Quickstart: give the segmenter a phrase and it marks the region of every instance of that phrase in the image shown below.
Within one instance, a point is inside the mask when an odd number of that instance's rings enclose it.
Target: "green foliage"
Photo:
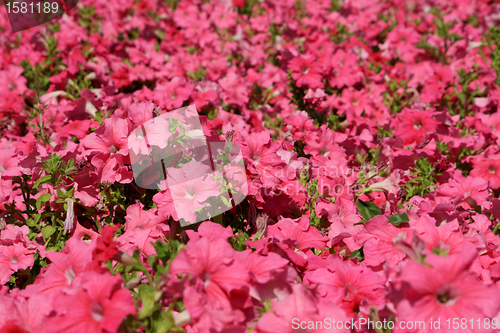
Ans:
[[[252,110],[259,110],[264,106],[268,105],[269,101],[274,97],[273,92],[273,88],[272,86],[265,89],[258,85],[254,83],[251,92],[252,92],[251,97],[249,104],[249,109]]]
[[[255,4],[256,6],[259,2],[259,0],[247,0],[243,3],[245,4],[241,7],[238,7],[238,11],[240,15],[244,15],[248,17],[249,18],[254,14],[255,10]]]
[[[432,55],[435,59],[445,64],[449,63],[449,58],[447,57],[447,53],[451,46],[463,38],[459,35],[455,33],[450,33],[450,29],[457,23],[454,21],[447,23],[444,20],[441,13],[437,12],[437,18],[433,19],[433,21],[436,27],[435,34],[443,39],[444,48],[441,49],[425,41],[425,37],[423,35],[420,42],[416,44],[416,47],[420,48],[426,51]]]
[[[454,82],[449,86],[454,88],[450,94],[445,94],[440,103],[447,108],[449,112],[453,115],[459,114],[461,119],[469,115],[476,97],[482,97],[487,95],[485,89],[479,89],[477,82],[475,89],[471,89],[471,83],[477,80],[481,74],[480,69],[475,65],[471,71],[467,71],[460,69],[456,70],[459,77],[458,84]]]
[[[412,197],[417,195],[423,197],[427,194],[431,192],[436,186],[436,176],[440,175],[440,173],[437,173],[434,166],[430,163],[428,158],[422,158],[416,161],[416,167],[411,167],[412,173],[415,177],[410,180],[406,183],[406,201]]]
[[[50,85],[49,79],[59,73],[60,68],[64,68],[64,65],[60,56],[61,52],[57,47],[58,43],[57,39],[51,34],[47,34],[43,42],[46,50],[45,55],[46,58],[42,61],[36,63],[34,67],[31,65],[29,60],[24,60],[20,63],[24,70],[23,74],[30,83],[29,87],[34,90],[38,91],[41,96],[46,93]]]
[[[384,102],[391,111],[393,113],[399,113],[403,108],[411,103],[411,99],[408,93],[408,85],[409,80],[403,80],[399,81],[399,83],[397,79],[386,79],[388,89],[383,92]]]
[[[372,202],[365,202],[359,199],[358,199],[356,203],[357,208],[359,213],[363,218],[359,223],[363,223],[369,220],[378,215],[382,215],[381,209],[374,203]]]
[[[496,70],[497,74],[496,80],[495,82],[497,86],[500,86],[500,26],[492,25],[489,30],[485,37],[485,42],[489,49],[491,53],[490,57],[491,63],[492,68]]]
[[[346,118],[348,117],[344,114],[340,115],[335,114],[334,112],[330,112],[326,117],[326,123],[330,129],[334,130],[332,131],[337,131],[342,129],[346,123]]]
[[[362,261],[364,258],[363,247],[362,247],[358,250],[356,250],[351,253],[347,259],[350,259],[357,258],[358,261]]]
[[[337,21],[335,31],[328,31],[331,40],[336,44],[341,44],[343,43],[354,34],[348,30],[347,26],[343,25],[338,22]]]
[[[338,0],[331,0],[331,6],[329,12],[338,11],[342,8],[342,1]]]
[[[196,81],[201,81],[205,79],[206,75],[206,73],[205,68],[201,67],[198,67],[194,72],[188,71],[187,71],[186,75],[192,79]]]
[[[79,71],[74,79],[70,80],[69,81],[67,87],[66,85],[65,93],[66,91],[68,97],[74,100],[76,100],[80,98],[81,97],[80,93],[82,89],[86,88],[90,89],[93,87],[91,81],[87,72],[83,71]]]
[[[359,214],[364,218],[356,224],[362,224],[370,220],[374,217],[378,215],[382,215],[382,211],[375,203],[371,202],[365,202],[359,199],[358,198],[356,204]],[[399,226],[400,224],[409,222],[409,216],[405,213],[398,213],[393,215],[388,218],[389,223],[393,224],[395,226]]]
[[[34,282],[36,278],[40,273],[41,269],[47,265],[47,258],[41,258],[39,254],[35,252],[33,255],[34,261],[34,265],[30,268],[25,269],[21,269],[14,273],[9,281],[6,285],[11,289],[17,288],[19,289],[23,289]]]
[[[41,170],[47,173],[35,181],[31,181],[30,176],[25,175],[13,178],[14,190],[21,190],[25,206],[25,210],[19,210],[14,203],[5,207],[9,223],[18,225],[19,219],[30,228],[29,239],[35,239],[40,233],[45,243],[46,250],[60,250],[64,247],[67,236],[64,232],[63,223],[67,213],[68,208],[65,199],[71,199],[75,201],[73,197],[74,188],[64,189],[61,185],[67,181],[71,181],[72,178],[68,171],[74,168],[74,160],[62,161],[60,157],[56,154],[51,154],[43,163]],[[49,208],[48,203],[54,194],[48,193],[43,193],[34,198],[38,193],[46,191],[40,187],[44,184],[49,184],[56,189],[57,196],[56,203],[63,204],[61,209],[54,211]]]
[[[243,251],[247,249],[246,241],[250,239],[248,233],[238,230],[235,234],[234,236],[229,239],[230,243],[235,250],[238,251]]]
[[[263,304],[265,306],[263,307],[257,307],[256,309],[258,310],[259,314],[259,318],[267,312],[271,312],[274,311],[270,304],[270,298],[266,298],[266,299]]]
[[[409,222],[409,218],[407,214],[405,213],[401,213],[403,214],[395,214],[389,217],[389,223],[390,223],[396,226],[400,225],[400,224]]]
[[[113,270],[111,265],[108,266],[113,274],[120,274],[124,280],[125,286],[129,288],[135,297],[138,314],[137,318],[130,316],[122,323],[122,327],[126,327],[135,331],[142,327],[142,332],[153,333],[185,332],[182,328],[176,326],[173,316],[174,307],[179,311],[184,311],[182,301],[178,299],[173,301],[166,310],[161,301],[164,296],[164,287],[167,282],[167,278],[171,262],[185,246],[176,240],[163,241],[159,240],[154,245],[157,254],[148,257],[148,263],[152,270],[153,274],[152,276],[149,269],[144,265],[139,257],[139,250],[136,250],[132,258],[128,258],[127,264],[119,263]],[[147,279],[148,283],[140,283],[144,277]]]
[[[98,17],[94,6],[92,5],[90,6],[81,6],[79,12],[79,17],[78,24],[83,27],[86,28],[89,34],[98,33],[100,28],[100,23],[103,19],[102,17]]]

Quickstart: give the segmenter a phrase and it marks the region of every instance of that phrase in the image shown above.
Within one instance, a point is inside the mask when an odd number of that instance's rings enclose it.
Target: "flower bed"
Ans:
[[[497,332],[500,327],[500,112],[500,6],[492,1],[237,0],[211,1],[196,0],[134,1],[83,0],[66,15],[47,24],[15,34],[11,32],[5,10],[0,10],[0,332],[331,332]],[[187,185],[173,189],[162,180],[158,188],[148,188],[132,167],[134,156],[151,148],[137,130],[146,124],[159,149],[184,149],[172,178]],[[239,185],[234,198],[234,183],[221,187],[222,172],[213,165],[189,164],[197,153],[185,149],[185,141],[205,137],[231,149],[217,151],[221,163],[231,164],[231,157],[241,156],[246,167],[223,169]],[[186,129],[168,112],[194,104],[201,126]]]

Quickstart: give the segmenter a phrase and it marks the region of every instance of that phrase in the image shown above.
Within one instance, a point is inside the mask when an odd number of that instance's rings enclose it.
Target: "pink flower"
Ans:
[[[462,233],[457,220],[436,226],[436,222],[433,218],[426,214],[425,214],[415,222],[415,230],[419,236],[427,245],[427,249],[431,252],[442,255],[452,254],[460,252],[466,241]]]
[[[405,298],[397,305],[398,321],[425,321],[425,329],[418,332],[449,332],[446,320],[456,318],[484,322],[485,318],[494,318],[500,309],[500,291],[497,286],[489,287],[477,279],[475,275],[467,272],[473,261],[477,256],[477,252],[473,246],[466,246],[461,253],[445,256],[430,254],[424,258],[428,267],[410,260],[404,266],[398,280],[402,283]],[[488,329],[482,326],[480,331],[469,326],[467,330],[461,326],[459,331],[466,332],[494,332],[494,328]],[[440,320],[441,324],[441,330],[432,329],[430,325],[431,317],[433,321]]]
[[[0,175],[4,177],[11,176],[9,177],[15,176],[19,176],[22,174],[19,168],[19,159],[17,156],[15,147],[8,149],[0,149]]]
[[[155,108],[155,104],[148,102],[140,102],[138,103],[132,103],[129,107],[128,114],[128,118],[130,121],[131,125],[128,129],[132,130],[145,123],[153,118],[153,112]]]
[[[488,182],[481,178],[475,178],[469,175],[465,180],[459,181],[451,178],[446,184],[442,184],[435,192],[436,201],[439,203],[447,203],[454,199],[459,206],[466,208],[471,208],[471,204],[479,205],[487,199],[488,195]],[[472,199],[472,202],[466,200],[469,198]]]
[[[265,132],[260,132],[262,133],[242,134],[242,140],[236,141],[240,148],[246,164],[247,171],[249,171],[253,180],[253,181],[249,183],[250,188],[249,190],[252,195],[252,189],[264,187],[271,187],[275,184],[279,183],[280,179],[288,179],[285,167],[284,162],[276,152],[281,148],[271,138],[269,134]]]
[[[367,222],[363,224],[363,230],[358,235],[354,236],[358,243],[363,245],[363,251],[365,255],[365,263],[370,266],[376,266],[386,261],[392,264],[397,264],[403,260],[406,256],[396,245],[397,242],[402,241],[409,241],[412,237],[412,232],[409,228],[401,227],[396,227],[388,222],[387,216],[378,215]]]
[[[349,332],[348,328],[337,329],[336,323],[329,327],[327,325],[333,323],[323,322],[325,318],[334,319],[338,322],[343,322],[347,321],[347,317],[345,313],[332,302],[318,302],[314,294],[303,285],[299,283],[292,286],[294,292],[281,301],[271,301],[270,305],[273,310],[264,314],[259,320],[254,332],[259,333],[272,333],[279,332],[283,333],[304,332]],[[316,326],[319,320],[322,326]]]
[[[414,28],[410,27],[406,27],[402,24],[398,24],[395,29],[388,34],[387,39],[391,44],[395,44],[395,49],[399,58],[406,62],[413,62],[418,50],[415,45],[419,42],[420,36],[418,32]]]
[[[234,250],[226,240],[219,238],[211,241],[202,236],[199,240],[189,242],[174,260],[171,265],[170,274],[173,277],[180,275],[203,281],[203,292],[207,297],[207,309],[220,309],[229,310],[232,308],[231,301],[231,295],[235,295],[239,292],[244,294],[247,289],[250,276],[247,269],[240,263],[234,259]]]
[[[22,243],[15,243],[10,246],[0,246],[0,284],[4,284],[9,281],[11,274],[21,269],[26,269],[34,265],[34,259],[32,253],[35,251],[27,249]]]
[[[249,269],[250,273],[254,280],[258,283],[264,284],[273,278],[273,273],[282,270],[289,262],[289,261],[281,257],[276,253],[270,252],[266,255],[262,255],[259,251],[253,251],[247,248],[247,250],[240,252],[235,253],[235,258],[240,262],[244,264],[247,269]]]
[[[367,267],[355,265],[352,261],[343,261],[340,256],[334,255],[330,255],[327,259],[327,268],[321,268],[311,272],[306,272],[304,280],[309,282],[314,286],[318,286],[318,291],[325,299],[334,301],[338,306],[345,310],[348,315],[355,316],[361,306],[365,313],[369,314],[368,306],[379,306],[385,304],[385,285],[386,279],[372,271]]]
[[[302,217],[298,223],[290,219],[285,218],[268,228],[268,233],[270,236],[277,237],[282,240],[287,242],[295,252],[298,250],[305,250],[311,248],[315,248],[321,250],[324,248],[327,241],[327,237],[322,235],[315,227],[309,225],[309,219],[306,217]]]
[[[333,74],[329,79],[330,85],[334,87],[341,88],[344,86],[352,86],[362,78],[363,74],[357,62],[357,58],[351,53],[346,53],[343,49],[339,48],[331,58],[331,65],[334,76]]]
[[[473,160],[473,169],[470,173],[471,177],[480,178],[491,182],[492,189],[496,189],[500,188],[500,159],[481,159],[479,160]]]
[[[315,59],[311,57],[302,56],[293,58],[288,64],[288,68],[293,71],[292,78],[295,80],[298,87],[302,87],[307,86],[312,89],[322,88],[323,84],[321,81],[322,77],[321,73],[322,71],[320,65],[316,63]]]
[[[123,119],[113,116],[112,118],[108,118],[103,121],[103,125],[98,128],[95,132],[90,134],[81,141],[81,144],[87,149],[87,153],[94,152],[100,153],[108,157],[117,153],[126,156],[128,153],[127,147],[128,129],[127,121]]]
[[[16,66],[12,64],[5,67],[5,69],[0,71],[0,89],[4,92],[11,90],[19,94],[24,94],[27,89],[26,85],[27,79],[22,75],[24,71],[22,67]]]
[[[66,245],[62,252],[47,252],[46,256],[51,262],[37,280],[33,286],[38,293],[43,293],[47,295],[54,295],[66,287],[70,287],[76,277],[80,277],[85,271],[87,271],[92,260],[92,252],[96,243],[89,244],[75,237],[71,237],[66,243]]]
[[[206,207],[206,200],[210,197],[217,197],[221,195],[221,184],[214,179],[215,173],[211,174],[211,168],[204,164],[197,162],[189,162],[179,169],[171,168],[167,169],[168,176],[167,177],[168,184],[178,217],[183,219],[189,223],[197,222],[196,209]]]
[[[7,296],[0,296],[0,332],[5,333],[24,333],[30,332],[45,333],[45,323],[47,318],[52,310],[51,299],[50,299],[43,295],[32,294],[27,301],[21,302]]]
[[[166,117],[161,116],[151,119],[134,129],[128,139],[128,146],[137,156],[138,154],[149,155],[152,151],[152,147],[158,147],[159,149],[163,149],[167,147],[169,140],[172,136],[169,130],[169,124]],[[133,155],[131,152],[131,163],[136,163]]]
[[[223,92],[221,95],[226,102],[230,104],[243,105],[249,101],[248,93],[248,89],[246,86],[247,84],[245,80],[234,72],[229,72],[224,78],[217,81],[223,90]]]
[[[82,277],[82,285],[76,290],[70,293],[60,293],[55,296],[53,305],[57,315],[48,319],[46,326],[47,333],[54,333],[58,332],[65,333],[75,333],[86,332],[93,333],[116,332],[123,319],[128,315],[135,315],[136,311],[131,294],[127,289],[121,287],[122,280],[119,275],[114,276],[109,273],[101,274],[91,271],[87,271]]]
[[[181,107],[184,101],[188,100],[193,91],[194,85],[187,83],[185,79],[180,77],[174,77],[173,79],[167,82],[157,84],[154,90],[153,97],[154,101],[160,106],[164,108],[169,110],[176,109]]]
[[[397,120],[394,123],[393,129],[395,129],[394,136],[402,139],[405,145],[413,144],[415,142],[417,144],[421,143],[428,133],[435,132],[439,123],[433,117],[434,109],[429,109],[426,111],[419,111],[408,109],[404,109],[398,116]]]
[[[4,208],[4,204],[8,202],[9,199],[12,192],[12,182],[13,181],[9,180],[0,179],[0,209],[3,210]]]
[[[341,160],[346,160],[345,155],[345,149],[338,145],[343,142],[347,139],[347,135],[342,133],[334,132],[324,125],[318,129],[308,132],[305,141],[306,145],[304,148],[304,152],[312,155],[316,157],[319,155],[328,157],[330,159]]]
[[[128,134],[128,126],[127,121],[114,115],[110,118],[105,119],[102,126],[93,133],[84,138],[81,142],[82,146],[86,148],[84,155],[93,155],[91,162],[97,169],[101,176],[101,181],[128,183],[132,181],[132,174],[124,164],[126,155],[128,157],[128,148],[127,144]]]
[[[154,246],[151,244],[167,235],[168,237],[169,225],[161,223],[164,221],[162,217],[156,215],[152,210],[146,211],[143,210],[144,206],[140,203],[129,206],[127,209],[127,214],[125,218],[126,222],[124,229],[125,233],[117,238],[116,240],[120,249],[121,250],[127,253],[132,253],[137,248],[141,249],[145,254],[150,255],[155,253]]]

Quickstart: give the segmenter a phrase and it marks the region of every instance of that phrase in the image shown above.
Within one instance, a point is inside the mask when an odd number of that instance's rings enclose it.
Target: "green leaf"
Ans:
[[[363,248],[358,249],[360,250],[356,250],[351,253],[347,259],[357,258],[359,262],[360,261],[363,260],[364,257]]]
[[[30,227],[34,227],[38,226],[38,223],[41,217],[41,214],[34,214],[32,218],[28,219],[27,224]],[[31,229],[30,233],[32,231]]]
[[[39,185],[49,182],[52,178],[52,176],[51,175],[47,175],[40,178],[36,181],[35,180],[33,187],[38,189]]]
[[[389,222],[394,225],[397,226],[403,223],[409,222],[409,218],[407,214],[405,213],[401,213],[403,214],[394,214],[394,215],[389,217]]]
[[[49,193],[45,193],[38,197],[36,201],[36,206],[37,210],[40,210],[43,203],[49,201],[51,197],[51,194]]]
[[[154,288],[146,284],[141,284],[138,288],[138,296],[142,303],[142,308],[140,312],[139,313],[139,318],[142,319],[146,318],[152,314],[155,308],[155,292]]]
[[[54,227],[50,225],[46,226],[42,229],[42,235],[44,240],[46,240],[56,231]]]
[[[358,211],[363,218],[363,222],[365,222],[371,219],[375,216],[380,215],[382,215],[381,209],[374,203],[372,202],[365,202],[359,199],[358,199],[356,203]]]

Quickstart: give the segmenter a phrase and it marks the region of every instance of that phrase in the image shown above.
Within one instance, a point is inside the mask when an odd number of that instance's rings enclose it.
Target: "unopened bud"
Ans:
[[[116,254],[113,258],[113,259],[126,266],[130,266],[134,264],[135,262],[133,257],[126,253],[120,251],[120,252]]]
[[[182,327],[191,323],[191,317],[188,311],[186,310],[185,310],[181,312],[174,318],[175,325],[179,327]]]
[[[138,287],[141,283],[142,277],[136,277],[134,278],[133,278],[126,283],[125,286],[128,289],[134,289]]]
[[[79,169],[75,166],[68,168],[65,172],[66,175],[71,176],[77,174],[79,171]]]
[[[74,210],[74,203],[73,199],[69,198],[65,199],[65,201],[68,207],[65,221],[64,222],[64,231],[67,233],[71,233],[72,229],[73,231],[75,217]]]

